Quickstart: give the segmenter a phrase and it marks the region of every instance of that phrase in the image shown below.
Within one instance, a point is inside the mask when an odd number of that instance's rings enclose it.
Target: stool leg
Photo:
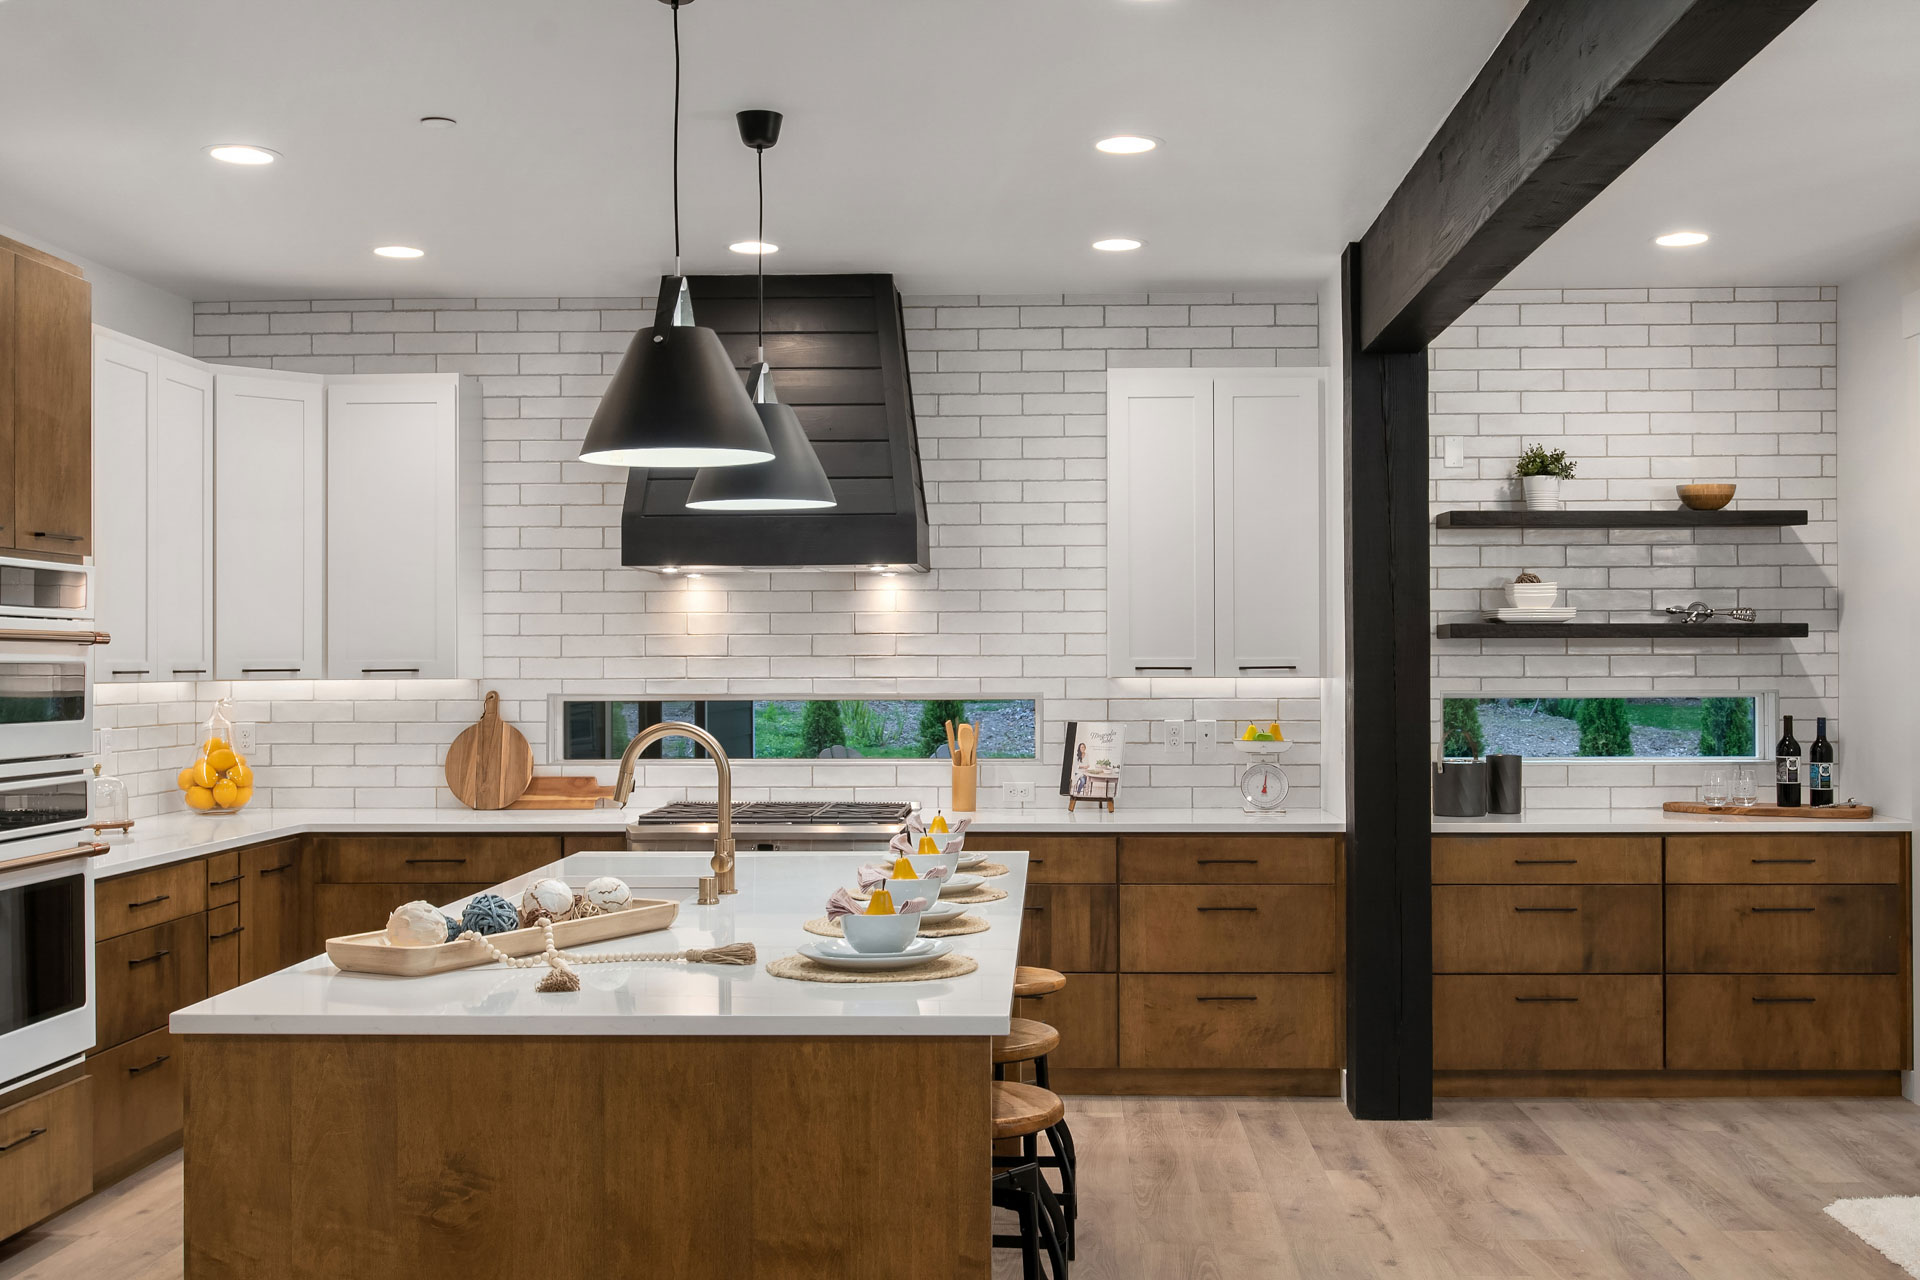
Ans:
[[[1064,1119],[1046,1131],[1050,1145],[1056,1154],[1052,1157],[1042,1159],[1043,1166],[1049,1164],[1060,1171],[1062,1187],[1058,1197],[1065,1215],[1067,1257],[1076,1257],[1075,1240],[1077,1233],[1077,1163],[1070,1131]]]
[[[1031,1169],[1023,1166],[995,1176],[993,1202],[998,1207],[1011,1209],[1019,1220],[1019,1234],[1011,1239],[997,1235],[992,1238],[993,1247],[1012,1247],[1016,1245],[1022,1250],[1022,1280],[1043,1280],[1039,1261],[1041,1204],[1025,1178]]]

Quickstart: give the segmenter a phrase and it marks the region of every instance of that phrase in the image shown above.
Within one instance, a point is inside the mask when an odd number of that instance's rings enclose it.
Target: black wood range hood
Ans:
[[[828,510],[751,513],[690,511],[684,507],[694,474],[691,470],[630,469],[622,520],[622,565],[653,569],[755,568],[774,569],[927,569],[929,537],[900,303],[891,274],[766,276],[766,350],[778,399],[794,409],[830,479],[838,505]],[[754,275],[689,277],[696,324],[716,330],[743,379],[755,358],[758,325]]]

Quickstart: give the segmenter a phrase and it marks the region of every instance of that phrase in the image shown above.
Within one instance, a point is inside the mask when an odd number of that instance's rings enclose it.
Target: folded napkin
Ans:
[[[918,811],[910,813],[906,821],[908,831],[917,835],[928,831],[928,820]],[[950,834],[963,834],[973,820],[971,818],[950,819]]]
[[[856,871],[859,887],[863,892],[869,891],[892,876],[892,865],[875,863],[863,865]]]
[[[844,915],[855,914],[861,909],[845,888],[838,888],[830,896],[826,903],[827,919],[832,920]]]
[[[921,878],[937,881],[942,881],[950,874],[950,868],[944,864],[928,867],[922,874]]]
[[[897,856],[909,856],[917,850],[917,842],[911,833],[903,830],[892,838],[889,845],[889,851]]]
[[[925,911],[928,905],[928,899],[921,897],[909,898],[895,908],[898,914],[917,914]]]

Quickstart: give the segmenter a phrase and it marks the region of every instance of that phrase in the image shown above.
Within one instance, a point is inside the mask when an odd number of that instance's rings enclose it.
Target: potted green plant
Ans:
[[[1561,510],[1563,505],[1559,495],[1560,481],[1574,477],[1577,464],[1569,460],[1562,449],[1548,450],[1542,445],[1534,444],[1527,447],[1516,463],[1515,474],[1522,480],[1526,509],[1531,510]]]

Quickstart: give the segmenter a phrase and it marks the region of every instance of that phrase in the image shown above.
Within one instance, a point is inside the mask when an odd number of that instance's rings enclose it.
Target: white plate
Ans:
[[[962,870],[985,864],[990,860],[991,855],[985,852],[967,853],[963,851],[958,860],[957,867]]]
[[[1496,610],[1494,619],[1503,622],[1559,622],[1570,621],[1575,617],[1577,610],[1571,607],[1562,606],[1533,609],[1503,607]]]
[[[968,905],[949,902],[943,900],[932,904],[922,912],[923,920],[928,923],[942,923],[950,921],[965,913]]]
[[[800,954],[828,967],[852,970],[882,970],[914,967],[927,963],[948,953],[952,946],[944,940],[916,939],[904,952],[889,954],[861,953],[854,950],[844,939],[819,938],[803,943],[798,949]]]
[[[952,893],[966,892],[981,886],[984,882],[984,878],[978,875],[966,873],[960,873],[951,877],[941,890],[942,896]]]

